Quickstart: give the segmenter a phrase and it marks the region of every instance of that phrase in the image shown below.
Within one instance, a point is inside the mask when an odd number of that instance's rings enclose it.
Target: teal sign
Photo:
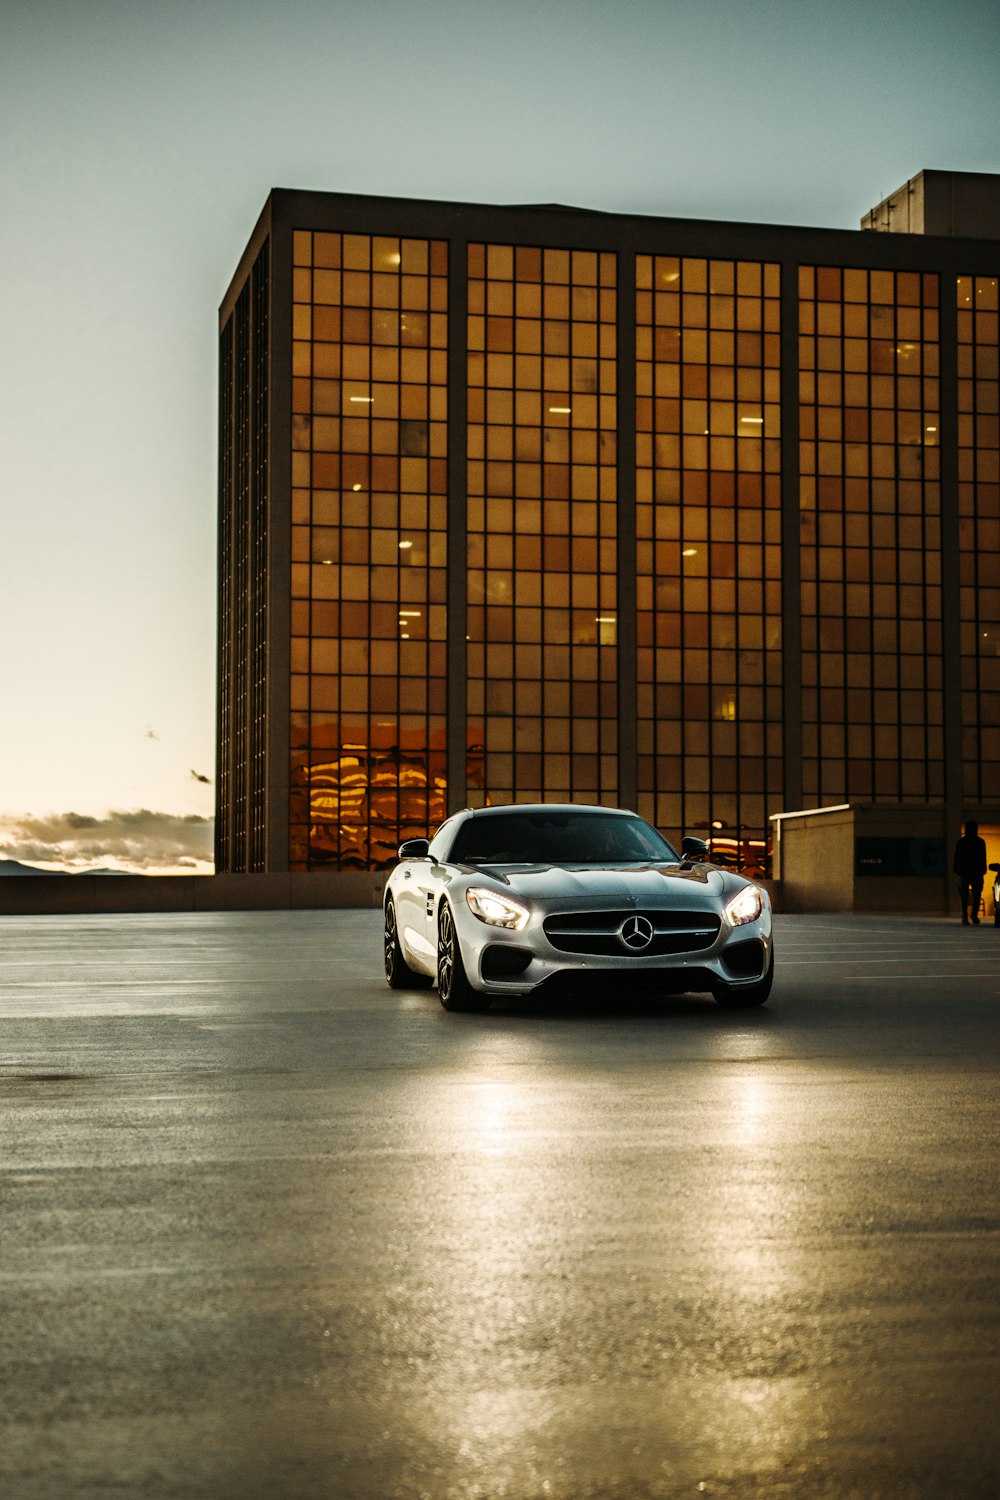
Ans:
[[[943,838],[869,837],[857,837],[855,841],[855,871],[857,876],[878,876],[901,877],[911,876],[942,877],[947,873],[946,843]]]

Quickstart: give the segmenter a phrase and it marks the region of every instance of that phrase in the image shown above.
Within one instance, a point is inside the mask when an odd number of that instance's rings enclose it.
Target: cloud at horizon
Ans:
[[[0,814],[0,857],[24,863],[76,871],[97,867],[116,868],[135,873],[212,873],[214,869],[214,818],[196,814],[180,815],[141,808],[132,810],[112,809],[102,818],[71,811],[40,816]]]

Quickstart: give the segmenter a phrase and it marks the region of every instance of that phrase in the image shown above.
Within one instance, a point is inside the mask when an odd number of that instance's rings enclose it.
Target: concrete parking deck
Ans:
[[[0,1019],[4,1148],[0,1178],[0,1493],[8,1500],[204,1497],[208,1500],[509,1500],[723,1496],[991,1497],[1000,1491],[1000,1178],[998,1174],[1000,932],[929,919],[778,917],[776,990],[765,1011],[735,1016],[700,998],[510,1006],[481,1015],[446,1015],[431,991],[389,992],[381,981],[379,912],[278,912],[0,918]]]

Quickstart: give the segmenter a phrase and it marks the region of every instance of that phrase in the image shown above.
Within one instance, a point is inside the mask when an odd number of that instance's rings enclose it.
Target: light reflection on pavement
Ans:
[[[0,1225],[3,1415],[0,1492],[14,1500],[125,1495],[463,1500],[700,1495],[992,1496],[1000,1487],[995,1405],[1000,1364],[996,933],[929,921],[778,917],[775,995],[765,1011],[739,1017],[697,998],[510,1006],[478,1016],[445,1015],[432,992],[389,993],[380,980],[378,913],[313,912],[153,917],[4,919],[0,964],[5,1132]]]

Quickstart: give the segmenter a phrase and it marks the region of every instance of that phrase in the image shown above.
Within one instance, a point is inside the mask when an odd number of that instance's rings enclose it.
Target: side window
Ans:
[[[441,825],[431,841],[429,847],[429,853],[434,859],[442,861],[449,850],[459,821],[457,818],[451,818]]]

